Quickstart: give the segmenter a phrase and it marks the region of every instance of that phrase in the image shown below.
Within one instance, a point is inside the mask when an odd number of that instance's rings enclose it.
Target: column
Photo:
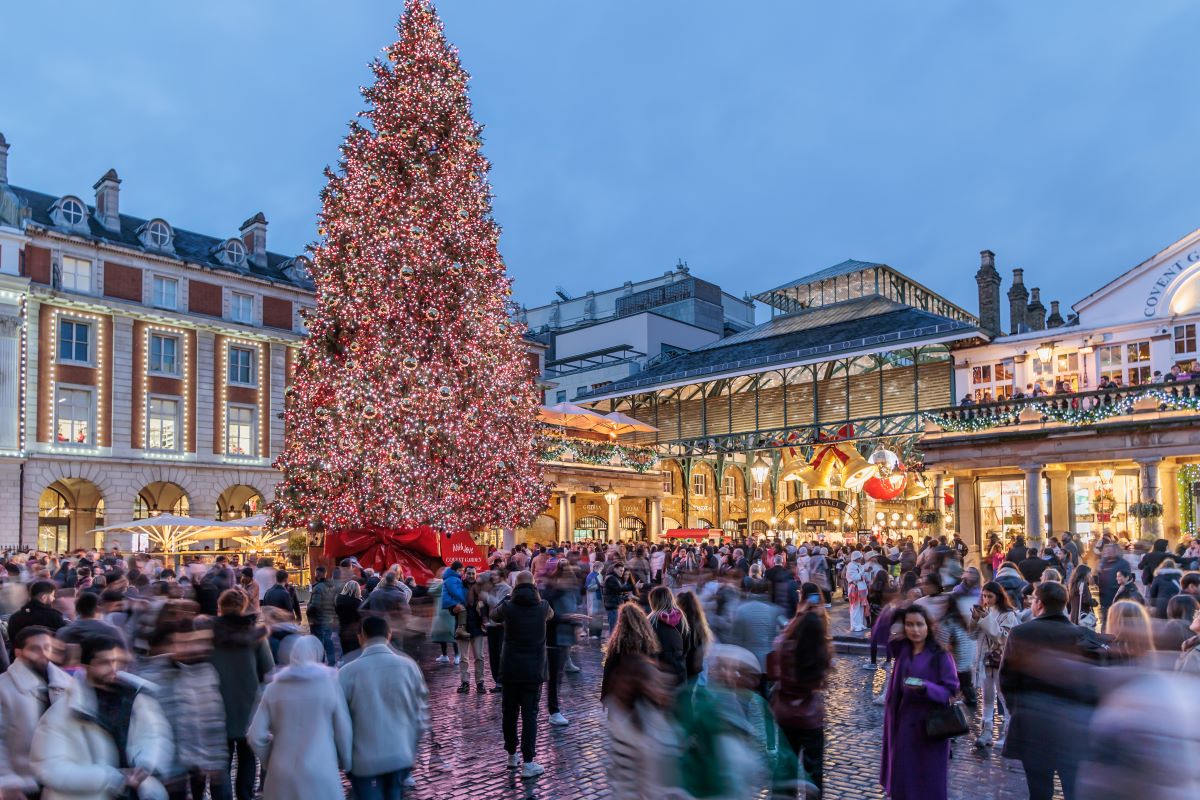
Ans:
[[[506,527],[502,529],[503,534],[502,549],[511,553],[516,544],[516,535],[514,529]]]
[[[562,492],[558,494],[559,502],[559,517],[558,521],[559,529],[558,541],[565,541],[569,542],[573,540],[573,527],[574,523],[571,502],[572,494],[568,492]]]
[[[976,553],[982,552],[983,544],[978,524],[977,503],[977,487],[975,482],[969,474],[955,476],[956,500],[955,508],[957,516],[957,529],[964,542]]]
[[[1044,535],[1042,515],[1042,483],[1041,479],[1042,465],[1022,465],[1021,469],[1024,473],[1026,481],[1026,534],[1027,542],[1032,545],[1035,541],[1040,549]]]
[[[1141,502],[1161,502],[1159,495],[1160,477],[1159,472],[1162,459],[1158,458],[1136,460],[1140,467]],[[1141,538],[1156,539],[1162,537],[1162,518],[1148,518],[1140,520]]]
[[[1070,506],[1069,473],[1066,468],[1048,469],[1046,475],[1049,486],[1050,505],[1049,512],[1049,529],[1052,535],[1057,535],[1070,530]]]
[[[1179,465],[1173,462],[1163,462],[1160,466],[1160,486],[1163,508],[1163,530],[1162,535],[1169,539],[1171,546],[1179,543],[1183,523],[1180,518],[1179,500],[1178,471]]]
[[[945,494],[943,473],[939,472],[934,474],[932,490],[933,492],[933,502],[932,506],[939,514],[939,520],[934,531],[934,535],[942,535],[945,531],[945,516],[946,510],[944,498]]]
[[[651,542],[657,542],[661,536],[662,516],[662,497],[650,497],[649,508],[648,533]]]
[[[619,513],[620,499],[619,494],[612,498],[605,498],[608,503],[608,513],[607,517],[608,531],[608,537],[615,541],[620,539]]]

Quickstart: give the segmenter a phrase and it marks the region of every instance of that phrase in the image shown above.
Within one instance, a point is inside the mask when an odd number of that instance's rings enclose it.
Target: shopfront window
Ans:
[[[1110,482],[1105,482],[1100,475],[1072,475],[1070,479],[1071,505],[1071,529],[1094,540],[1106,532],[1116,535],[1136,535],[1136,522],[1128,519],[1128,505],[1138,501],[1140,494],[1137,472],[1114,474]]]
[[[1026,534],[1026,482],[1023,478],[982,480],[978,484],[979,497],[978,502],[982,535],[985,546],[995,539],[1006,545],[1014,536]]]
[[[1175,361],[1183,365],[1190,365],[1197,355],[1197,337],[1196,326],[1193,322],[1174,326],[1173,338]]]
[[[1081,384],[1079,370],[1079,352],[1056,353],[1049,361],[1044,362],[1035,357],[1033,361],[1033,370],[1036,380],[1040,381],[1047,391],[1059,391],[1074,392],[1079,391]]]
[[[574,533],[575,541],[589,540],[587,539],[603,541],[607,540],[607,533],[608,529],[607,522],[604,518],[596,516],[583,516],[576,523]]]
[[[973,395],[977,403],[982,403],[1005,400],[1013,396],[1013,382],[1014,376],[1013,363],[1010,359],[1002,362],[973,366],[971,375]]]

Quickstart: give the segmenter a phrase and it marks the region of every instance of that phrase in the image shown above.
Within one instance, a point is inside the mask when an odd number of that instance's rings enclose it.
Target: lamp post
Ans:
[[[761,484],[765,483],[770,471],[770,464],[760,455],[758,455],[752,465],[750,471],[753,478],[756,483]]]

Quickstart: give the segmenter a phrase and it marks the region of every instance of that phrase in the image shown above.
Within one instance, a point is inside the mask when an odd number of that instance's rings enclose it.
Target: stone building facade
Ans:
[[[54,551],[114,544],[89,533],[95,528],[161,513],[184,513],[203,518],[232,518],[257,513],[272,496],[277,476],[270,464],[283,445],[282,402],[296,348],[304,334],[302,311],[314,303],[307,259],[267,251],[267,218],[257,213],[224,238],[178,229],[162,218],[140,218],[120,213],[121,180],[112,169],[94,183],[91,203],[78,194],[54,195],[14,186],[9,180],[8,145],[0,135],[0,547],[37,547]]]

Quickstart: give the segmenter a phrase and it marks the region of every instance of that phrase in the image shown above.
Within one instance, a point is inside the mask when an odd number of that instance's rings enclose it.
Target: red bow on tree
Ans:
[[[367,527],[341,530],[325,536],[324,554],[336,562],[348,557],[357,557],[361,566],[383,572],[395,564],[400,564],[408,575],[412,576],[418,584],[426,584],[435,575],[427,560],[439,557],[438,533],[433,528],[426,526],[409,529],[391,529],[374,526]]]

